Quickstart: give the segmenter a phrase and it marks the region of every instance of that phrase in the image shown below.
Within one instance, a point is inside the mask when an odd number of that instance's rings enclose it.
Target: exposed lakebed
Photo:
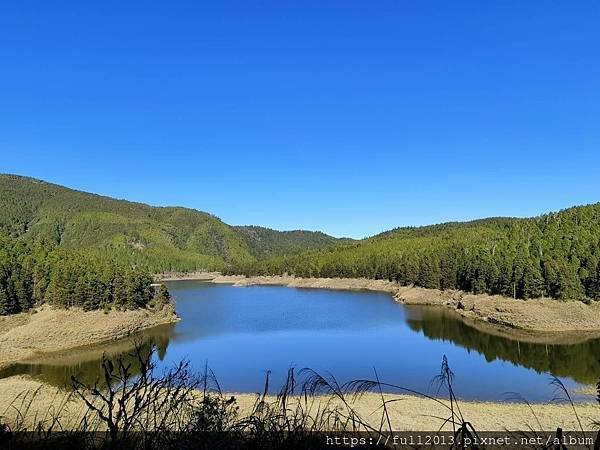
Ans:
[[[263,390],[266,373],[270,369],[272,392],[284,381],[287,370],[291,365],[299,369],[308,367],[322,374],[332,373],[341,382],[357,379],[373,379],[376,367],[380,380],[435,395],[431,380],[439,372],[442,356],[446,356],[455,375],[455,390],[460,398],[485,400],[504,400],[515,397],[507,392],[517,392],[530,401],[548,401],[554,397],[554,388],[550,384],[550,375],[556,375],[570,388],[596,382],[599,374],[600,339],[593,339],[567,344],[533,343],[483,331],[443,308],[400,305],[385,293],[315,289],[298,289],[276,286],[237,287],[196,281],[179,281],[167,283],[176,300],[181,322],[144,332],[140,337],[158,346],[159,366],[168,366],[186,357],[195,369],[201,372],[206,364],[215,372],[222,390],[234,392],[258,392]],[[89,379],[98,375],[99,361],[102,349],[112,354],[126,352],[127,344],[120,343],[65,354],[43,361],[12,366],[0,375],[30,374],[55,384],[66,383],[73,373]]]

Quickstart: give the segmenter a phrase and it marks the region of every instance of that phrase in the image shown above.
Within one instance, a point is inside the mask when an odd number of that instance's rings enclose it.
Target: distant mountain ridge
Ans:
[[[319,231],[308,231],[302,230],[280,231],[258,226],[235,226],[234,228],[242,235],[250,247],[253,255],[259,260],[284,254],[292,254],[299,253],[303,251],[329,247],[339,244],[353,241],[352,239],[346,238],[336,238]]]
[[[322,248],[346,241],[319,232],[303,231],[282,232],[256,226],[236,227],[228,225],[212,214],[183,207],[156,207],[80,191],[35,179],[16,175],[0,174],[0,231],[10,236],[33,240],[37,238],[48,239],[68,249],[94,251],[134,263],[144,264],[154,271],[207,269],[218,270],[230,265],[249,264],[260,258],[294,254],[305,250]]]

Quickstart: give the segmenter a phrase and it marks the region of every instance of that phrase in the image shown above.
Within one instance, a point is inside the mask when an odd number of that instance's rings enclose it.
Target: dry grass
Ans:
[[[122,311],[112,310],[107,314],[100,310],[88,311],[73,308],[68,310],[55,308],[47,305],[31,311],[11,316],[0,316],[0,368],[21,361],[38,357],[42,355],[120,339],[142,330],[177,321],[178,317],[172,307],[168,305],[157,311],[145,309]]]
[[[557,426],[567,429],[576,429],[578,424],[570,405],[562,403],[543,403],[530,406],[524,403],[460,401],[460,409],[477,430],[521,430],[530,427],[534,429],[555,430]],[[49,410],[57,411],[62,408],[63,425],[70,427],[76,426],[80,421],[85,411],[84,405],[66,391],[48,385],[28,376],[14,376],[0,380],[0,415],[4,416],[9,423],[13,423],[18,419],[16,406],[20,406],[22,402],[32,400],[26,420],[28,426],[32,427],[36,419],[45,416]],[[434,400],[420,396],[404,394],[384,394],[393,430],[430,431],[438,430],[442,424],[440,417],[446,417],[448,410],[444,405]],[[376,393],[366,393],[362,396],[349,398],[350,406],[371,426],[378,426],[381,419],[381,396]],[[327,406],[331,408],[340,408],[344,406],[342,401],[326,395],[316,395],[311,397],[309,413],[313,414]],[[242,417],[251,413],[257,399],[257,394],[241,393],[225,393],[225,397],[235,396]],[[584,426],[589,428],[600,412],[594,403],[580,403],[575,406]],[[302,399],[294,397],[289,400],[289,407],[294,408]],[[268,403],[276,403],[276,396],[267,395],[264,400]],[[450,424],[446,424],[446,429],[450,429]]]

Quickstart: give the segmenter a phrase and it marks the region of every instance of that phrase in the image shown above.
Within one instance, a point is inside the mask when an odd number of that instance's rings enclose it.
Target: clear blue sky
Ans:
[[[159,205],[181,205],[212,212],[230,224],[258,224],[279,229],[314,228],[336,235],[360,237],[394,227],[502,215],[528,216],[573,205],[600,201],[600,3],[596,1],[292,1],[30,2],[25,0],[0,4],[0,171],[26,175],[89,191]]]

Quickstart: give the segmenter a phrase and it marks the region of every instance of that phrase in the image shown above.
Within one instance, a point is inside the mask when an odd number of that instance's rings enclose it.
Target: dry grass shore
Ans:
[[[536,404],[529,406],[524,403],[461,401],[459,405],[464,418],[473,424],[477,431],[493,431],[504,430],[515,431],[531,429],[542,430],[555,430],[559,426],[566,430],[579,430],[579,424],[571,406],[564,404]],[[85,410],[82,403],[65,391],[45,384],[28,376],[14,376],[0,380],[0,415],[7,424],[20,420],[16,412],[27,406],[27,420],[42,420],[46,417],[51,418],[48,411],[61,413],[61,424],[67,428],[76,427]],[[433,400],[410,395],[399,395],[385,394],[385,400],[395,400],[387,404],[390,415],[392,428],[397,431],[437,431],[443,424],[443,418],[448,417],[447,401],[437,402]],[[378,428],[381,420],[381,398],[378,394],[367,393],[351,402],[351,406],[359,416],[373,427]],[[576,411],[585,429],[592,429],[593,422],[599,415],[600,411],[597,405],[591,403],[575,404]],[[243,416],[250,413],[257,398],[257,394],[233,393],[224,396],[234,395],[240,408],[239,414]],[[316,396],[309,399],[310,410],[313,414],[324,407],[333,408],[342,405],[340,401],[328,397]],[[293,397],[288,406],[293,410],[299,398]],[[275,397],[267,397],[267,402],[275,402]],[[444,429],[451,429],[450,423],[445,425]]]
[[[560,339],[574,342],[600,336],[600,301],[587,305],[579,301],[562,301],[546,299],[517,300],[501,296],[477,295],[451,290],[442,291],[409,286],[400,286],[396,283],[385,280],[325,278],[299,278],[291,276],[261,276],[247,277],[239,275],[227,276],[212,272],[196,272],[184,274],[163,274],[156,277],[162,281],[185,280],[204,280],[216,283],[227,283],[236,286],[267,285],[280,285],[298,288],[316,288],[348,290],[367,290],[390,293],[398,302],[409,305],[441,306],[450,309],[464,318],[491,325],[496,332],[505,332],[527,340],[553,341]]]
[[[88,311],[74,308],[69,310],[54,308],[47,305],[24,313],[0,317],[0,369],[20,361],[31,359],[45,355],[125,338],[136,332],[179,320],[172,306],[166,305],[159,310],[143,309],[124,311],[111,310],[108,314],[100,310]]]

